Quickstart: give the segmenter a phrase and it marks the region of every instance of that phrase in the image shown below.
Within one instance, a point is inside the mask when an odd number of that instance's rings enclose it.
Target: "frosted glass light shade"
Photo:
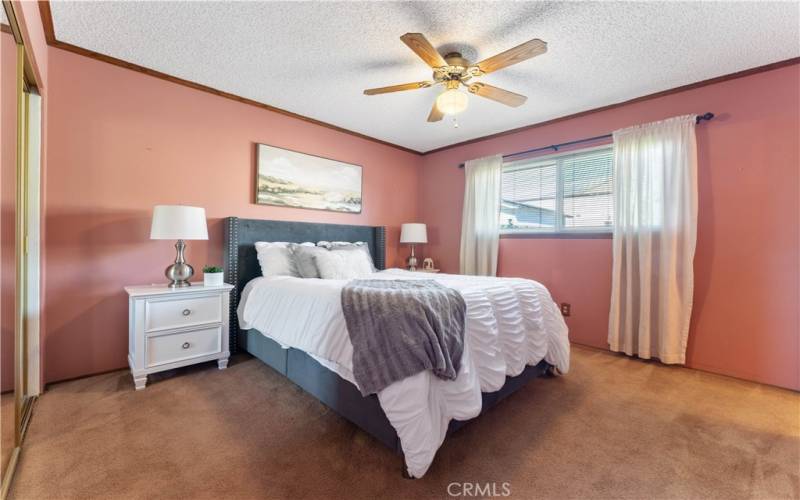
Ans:
[[[400,243],[427,243],[427,238],[426,225],[421,223],[407,223],[401,225],[401,232]]]
[[[207,240],[208,238],[205,209],[200,207],[195,207],[175,205],[156,205],[153,211],[150,239],[189,240]]]
[[[436,100],[436,107],[443,113],[449,115],[457,114],[465,110],[468,104],[468,98],[466,94],[455,89],[449,89],[439,95]]]

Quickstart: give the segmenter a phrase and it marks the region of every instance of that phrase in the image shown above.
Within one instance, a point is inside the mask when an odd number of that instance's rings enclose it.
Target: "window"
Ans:
[[[512,162],[503,166],[500,218],[501,231],[505,233],[606,232],[611,231],[613,218],[613,203],[612,192],[613,148],[609,146],[595,148]]]

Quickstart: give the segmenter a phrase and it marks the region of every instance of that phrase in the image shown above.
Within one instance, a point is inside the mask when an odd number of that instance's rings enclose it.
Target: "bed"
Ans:
[[[424,475],[443,440],[470,419],[488,410],[532,379],[554,371],[565,373],[569,365],[569,347],[564,322],[545,287],[529,280],[470,277],[443,275],[434,278],[446,286],[459,290],[468,304],[467,330],[482,332],[471,337],[470,360],[464,363],[458,379],[446,382],[424,373],[398,382],[376,394],[362,396],[349,372],[346,329],[336,326],[335,306],[341,284],[335,280],[305,280],[298,278],[262,278],[254,244],[258,241],[284,242],[333,241],[366,242],[377,270],[376,279],[421,279],[419,273],[385,269],[385,227],[243,219],[231,217],[225,220],[225,243],[226,281],[235,285],[230,303],[231,351],[244,350],[258,358],[385,445],[404,456],[405,472],[413,478]],[[289,302],[294,307],[306,307],[301,326],[285,315]],[[338,348],[322,345],[327,337],[340,338]],[[477,323],[485,322],[494,317],[497,324],[490,336],[490,328]],[[315,304],[327,304],[331,307],[320,307],[319,315],[314,311]],[[309,331],[325,331],[320,335],[308,335]],[[289,334],[292,329],[305,335]]]

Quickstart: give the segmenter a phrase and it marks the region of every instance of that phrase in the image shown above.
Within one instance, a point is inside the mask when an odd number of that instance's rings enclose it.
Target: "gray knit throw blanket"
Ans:
[[[432,280],[352,280],[341,291],[341,302],[350,339],[353,346],[353,373],[363,396],[376,393],[393,383],[425,370],[430,370],[439,378],[453,380],[458,376],[464,345],[466,303],[459,293]]]

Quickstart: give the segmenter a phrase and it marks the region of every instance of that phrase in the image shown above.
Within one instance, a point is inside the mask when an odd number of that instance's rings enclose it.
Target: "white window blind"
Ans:
[[[513,232],[584,232],[611,231],[613,216],[613,150],[611,146],[595,148],[513,162],[505,165],[503,169],[500,217],[501,230],[506,233]]]

